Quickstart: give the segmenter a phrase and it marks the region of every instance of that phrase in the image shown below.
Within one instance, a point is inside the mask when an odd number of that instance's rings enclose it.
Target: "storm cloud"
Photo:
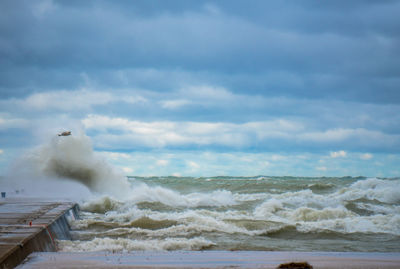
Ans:
[[[153,150],[213,152],[240,152],[244,154],[283,153],[288,155],[301,153],[327,155],[331,152],[354,152],[355,156],[372,156],[376,154],[391,154],[397,158],[400,150],[400,27],[400,2],[396,1],[251,1],[51,1],[6,0],[0,2],[0,136],[2,156],[19,148],[33,146],[40,138],[26,141],[20,133],[29,133],[36,137],[65,128],[82,129],[92,138],[98,150],[131,152],[138,151],[149,152]],[[391,169],[390,176],[400,175],[399,171]],[[363,160],[374,162],[372,157]]]

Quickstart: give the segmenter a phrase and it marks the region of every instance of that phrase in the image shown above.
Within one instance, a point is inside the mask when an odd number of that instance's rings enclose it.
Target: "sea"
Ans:
[[[57,240],[59,251],[100,251],[119,252],[142,251],[213,250],[246,251],[324,251],[357,252],[400,252],[400,178],[352,177],[247,176],[184,177],[162,176],[153,177],[124,176],[94,151],[89,137],[82,134],[68,137],[56,137],[24,154],[16,163],[7,177],[6,186],[17,191],[19,196],[27,195],[38,196],[52,195],[60,199],[65,196],[78,202],[80,207],[80,218],[70,220],[72,240]]]
[[[356,177],[311,178],[305,177],[279,177],[258,176],[250,177],[128,177],[133,190],[131,198],[122,201],[104,196],[80,204],[82,218],[72,221],[73,241],[58,241],[60,251],[108,251],[117,252],[145,250],[233,250],[294,251],[323,251],[396,252],[400,251],[400,179],[389,179]]]

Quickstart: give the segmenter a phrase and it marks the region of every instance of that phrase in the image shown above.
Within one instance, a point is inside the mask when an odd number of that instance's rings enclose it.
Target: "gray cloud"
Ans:
[[[64,129],[71,129],[75,133],[84,130],[91,136],[97,149],[116,150],[141,150],[148,152],[157,149],[196,153],[203,150],[217,152],[282,152],[288,155],[307,153],[325,156],[332,152],[346,151],[348,156],[373,156],[382,154],[382,161],[390,154],[398,154],[400,150],[400,63],[397,58],[400,53],[400,1],[251,1],[193,1],[187,0],[165,1],[97,1],[5,0],[0,2],[0,138],[4,157],[13,150],[34,145]],[[101,118],[108,123],[101,126]],[[120,121],[120,125],[111,125]]]
[[[173,92],[155,92],[142,89],[132,90],[97,91],[85,88],[77,91],[57,91],[36,93],[23,98],[14,98],[0,101],[0,105],[7,113],[0,114],[0,129],[8,140],[10,131],[16,140],[32,134],[38,138],[26,140],[20,145],[30,145],[43,137],[47,138],[64,129],[73,129],[74,134],[84,129],[97,141],[96,146],[103,149],[133,150],[137,148],[146,149],[159,148],[190,149],[264,151],[279,151],[292,152],[300,151],[317,152],[342,149],[353,151],[386,152],[397,153],[400,149],[400,128],[393,122],[400,122],[400,105],[363,104],[358,102],[352,102],[257,96],[242,94],[237,94],[222,87],[198,85],[183,87]]]
[[[83,82],[82,73],[86,73],[95,81],[117,87],[124,83],[122,78],[116,78],[114,74],[129,74],[133,70],[156,70],[163,80],[145,82],[147,88],[155,90],[172,90],[159,85],[172,84],[167,74],[174,70],[184,70],[189,75],[185,78],[225,86],[237,92],[248,92],[270,96],[280,95],[307,98],[328,98],[366,102],[398,103],[400,99],[398,90],[400,63],[396,60],[399,53],[399,20],[397,15],[400,5],[397,1],[359,1],[319,4],[314,1],[283,1],[275,2],[255,1],[250,4],[240,1],[220,1],[213,3],[198,1],[178,1],[166,4],[152,1],[93,2],[37,1],[2,1],[1,6],[2,13],[0,54],[3,60],[1,66],[1,91],[3,97],[17,94],[26,94],[32,90],[76,88]],[[126,86],[137,87],[136,81],[125,81]]]

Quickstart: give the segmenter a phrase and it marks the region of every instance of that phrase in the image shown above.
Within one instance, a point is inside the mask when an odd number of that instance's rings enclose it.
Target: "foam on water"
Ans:
[[[212,191],[193,191],[193,186],[199,184],[197,179],[186,178],[181,184],[187,183],[192,191],[184,194],[171,186],[176,186],[176,178],[144,179],[132,182],[134,191],[129,199],[119,201],[107,196],[96,198],[83,204],[84,218],[72,222],[76,243],[62,243],[63,250],[117,250],[122,249],[117,240],[122,237],[126,239],[124,247],[131,249],[144,249],[148,250],[163,249],[191,249],[196,250],[200,248],[222,249],[295,250],[299,248],[305,250],[333,250],[335,243],[343,251],[352,242],[351,250],[364,251],[382,249],[388,251],[399,250],[398,244],[400,239],[400,206],[397,191],[400,183],[399,179],[352,179],[340,181],[315,183],[316,179],[304,179],[296,186],[288,186],[285,179],[267,179],[273,182],[274,190],[268,188],[254,192],[253,184],[264,180],[249,179],[248,184],[244,184],[247,179],[236,179],[230,183],[228,178],[203,180],[214,187]],[[313,190],[314,184],[326,186],[329,191],[323,194]],[[363,242],[364,238],[372,239],[376,241],[373,247]],[[300,244],[306,238],[312,241],[307,248]],[[155,247],[151,244],[155,240],[168,243]],[[205,240],[203,244],[190,244],[197,241],[200,237]],[[290,246],[284,243],[286,238],[292,238]],[[336,240],[326,245],[323,240]],[[235,184],[239,186],[251,186],[247,189],[242,187],[238,188]],[[168,189],[168,182],[172,183]],[[219,189],[222,185],[226,189]],[[294,191],[285,191],[289,188]]]
[[[132,240],[124,238],[94,238],[93,240],[81,242],[82,241],[59,241],[58,244],[61,250],[66,252],[73,251],[117,251],[122,252],[129,251],[152,250],[158,251],[163,250],[201,250],[206,249],[214,245],[212,242],[201,237],[189,239],[181,238],[170,238],[159,240]]]
[[[375,199],[381,202],[390,204],[391,203],[400,203],[400,180],[385,180],[374,178],[369,178],[369,179],[358,181],[351,185],[350,189],[346,194],[346,199],[354,199],[355,197],[362,198],[366,198],[370,200],[374,200]]]
[[[73,136],[57,137],[25,154],[14,168],[11,179],[24,179],[25,188],[30,190],[31,194],[81,197],[82,218],[71,222],[73,241],[58,241],[61,251],[90,251],[173,250],[230,249],[253,250],[345,250],[350,243],[354,251],[400,251],[400,179],[358,178],[307,178],[285,177],[226,177],[192,178],[160,177],[128,179],[94,152],[89,138],[83,134]],[[366,240],[374,241],[374,245],[368,244]]]
[[[231,192],[224,190],[216,190],[210,193],[192,193],[185,195],[179,193],[179,192],[158,186],[154,187],[151,187],[143,183],[138,186],[132,187],[132,197],[130,197],[129,201],[137,203],[142,202],[158,202],[162,203],[166,205],[177,207],[188,207],[211,206],[217,206],[232,205],[237,204]]]

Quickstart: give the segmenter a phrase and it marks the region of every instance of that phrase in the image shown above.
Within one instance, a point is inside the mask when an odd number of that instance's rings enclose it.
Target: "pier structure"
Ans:
[[[68,218],[77,218],[77,204],[72,202],[62,202],[42,199],[30,198],[0,198],[0,269],[13,268],[22,262],[27,256],[33,252],[52,252],[57,251],[56,239],[71,239]]]
[[[5,269],[17,267],[18,269],[93,268],[125,268],[236,268],[310,268],[308,267],[285,267],[287,263],[309,263],[314,268],[327,269],[344,268],[353,269],[400,268],[400,252],[389,253],[331,252],[290,252],[266,251],[144,251],[116,253],[108,252],[57,252],[56,239],[71,240],[70,228],[68,223],[69,219],[78,218],[78,207],[76,203],[32,198],[0,198],[0,269]]]

